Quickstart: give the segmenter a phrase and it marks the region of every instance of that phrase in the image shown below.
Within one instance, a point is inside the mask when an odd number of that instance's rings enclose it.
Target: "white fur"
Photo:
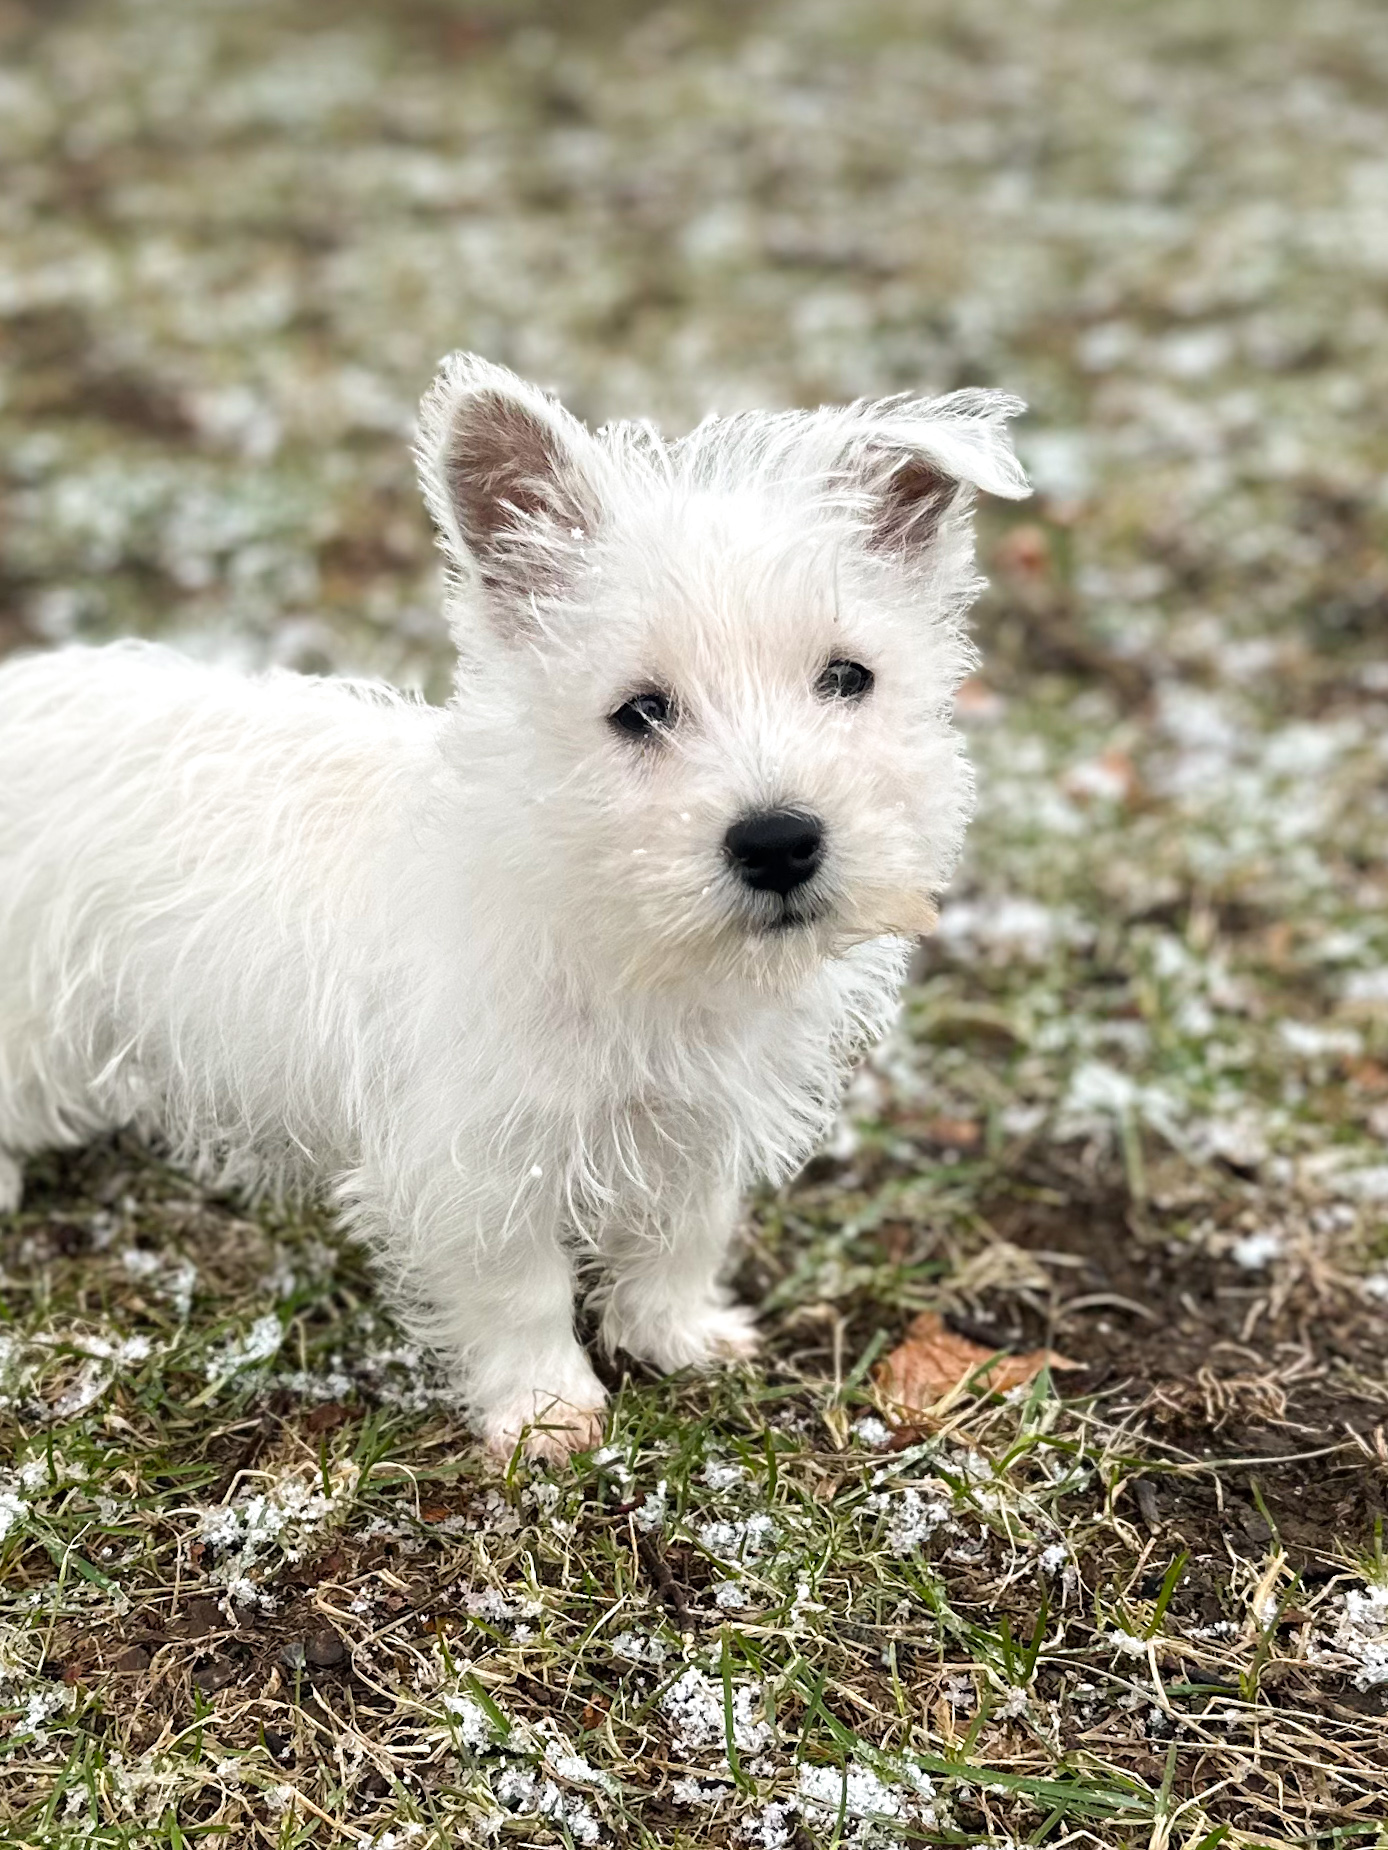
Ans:
[[[986,393],[706,422],[674,445],[642,425],[588,432],[536,389],[469,356],[452,356],[425,403],[419,451],[424,488],[449,560],[449,615],[461,655],[455,695],[440,709],[380,687],[276,673],[249,678],[137,642],[17,658],[0,669],[0,1211],[18,1203],[18,1157],[133,1122],[201,1172],[255,1190],[323,1186],[379,1255],[382,1276],[407,1314],[452,1357],[490,1444],[556,1454],[596,1441],[605,1395],[573,1331],[574,1292],[592,1274],[605,1338],[665,1370],[752,1352],[753,1326],[720,1285],[741,1193],[754,1177],[789,1175],[826,1131],[853,1055],[889,1024],[908,942],[956,859],[971,785],[950,720],[951,693],[971,658],[961,621],[975,590],[967,488],[1026,492],[1002,426],[1017,404]],[[723,855],[724,830],[745,811],[778,803],[819,812],[829,839],[817,922],[768,933],[770,897],[742,889]],[[448,458],[495,405],[545,431],[552,464],[516,512],[503,493],[489,571],[459,514]],[[875,547],[872,526],[902,459],[914,456],[962,484],[926,542]],[[674,690],[680,716],[663,743],[632,742],[606,719],[635,688]],[[861,704],[817,698],[814,680],[831,656],[867,662],[877,683]]]

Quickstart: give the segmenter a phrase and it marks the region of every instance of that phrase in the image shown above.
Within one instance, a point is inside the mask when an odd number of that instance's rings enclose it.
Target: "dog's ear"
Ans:
[[[871,549],[910,560],[919,557],[935,539],[946,516],[969,501],[975,488],[1009,499],[1024,498],[1032,492],[1013,448],[1006,422],[1026,409],[1021,400],[997,392],[967,389],[935,400],[892,399],[854,407],[861,433],[854,444],[853,467],[867,490],[870,508],[868,543]]]
[[[558,593],[599,520],[603,455],[586,428],[552,397],[503,368],[470,354],[456,353],[447,358],[421,407],[416,459],[423,494],[456,578],[480,591],[491,616],[510,631],[526,627],[540,598]]]

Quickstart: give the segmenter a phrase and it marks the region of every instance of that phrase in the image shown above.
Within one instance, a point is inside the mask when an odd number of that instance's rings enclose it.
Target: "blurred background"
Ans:
[[[2,0],[0,103],[0,596],[6,642],[143,631],[230,631],[257,657],[427,675],[437,656],[433,559],[403,454],[416,402],[440,353],[467,345],[557,388],[588,419],[651,414],[678,431],[704,412],[990,383],[1023,393],[1033,408],[1021,441],[1041,496],[1004,571],[1061,585],[1067,609],[1024,620],[1052,667],[1093,673],[1092,648],[1214,675],[1264,673],[1276,649],[1350,640],[1384,618],[1388,571],[1378,553],[1388,359],[1388,17],[1374,0],[1121,0],[773,0],[658,6],[627,0],[199,0]]]

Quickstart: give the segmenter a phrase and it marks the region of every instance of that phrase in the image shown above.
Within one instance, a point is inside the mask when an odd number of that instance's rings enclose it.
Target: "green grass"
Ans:
[[[1339,1815],[1375,1787],[1372,1723],[1350,1729],[1287,1699],[1308,1675],[1304,1641],[1334,1627],[1338,1592],[1378,1568],[1327,1549],[1336,1576],[1300,1587],[1275,1543],[1226,1567],[1219,1625],[1201,1624],[1182,1593],[1192,1552],[1173,1534],[1142,1538],[1122,1512],[1125,1483],[1220,1469],[1138,1444],[1098,1397],[1059,1401],[1047,1377],[1005,1398],[962,1403],[936,1431],[886,1451],[864,1369],[816,1367],[796,1320],[891,1318],[902,1289],[892,1277],[833,1301],[785,1291],[814,1248],[787,1226],[790,1202],[763,1204],[759,1263],[780,1287],[768,1368],[704,1380],[621,1381],[604,1450],[560,1474],[488,1470],[423,1367],[401,1378],[406,1407],[379,1401],[395,1342],[355,1258],[313,1222],[281,1221],[271,1236],[212,1200],[189,1225],[187,1185],[154,1168],[126,1172],[118,1237],[102,1251],[38,1257],[54,1211],[41,1193],[9,1243],[29,1242],[27,1283],[8,1300],[25,1324],[23,1396],[12,1410],[26,1515],[6,1539],[7,1668],[18,1694],[6,1757],[14,1841],[125,1843],[370,1841],[417,1821],[427,1843],[503,1828],[508,1794],[541,1836],[602,1831],[619,1843],[694,1843],[776,1831],[777,1805],[800,1795],[802,1827],[822,1841],[1054,1841],[1081,1828],[1110,1843],[1197,1842],[1217,1828],[1218,1800],[1193,1773],[1209,1757],[1250,1753],[1294,1780],[1316,1741],[1332,1772]],[[170,1322],[123,1261],[126,1241],[167,1236],[171,1206],[182,1231],[163,1252],[221,1255],[216,1294],[195,1292],[186,1322]],[[75,1418],[41,1417],[69,1386],[95,1309],[107,1339],[151,1345]],[[279,1291],[282,1351],[227,1378],[220,1365],[231,1335],[270,1314]],[[835,1815],[804,1799],[800,1783],[849,1768],[854,1802],[868,1791],[895,1816]],[[126,1154],[99,1155],[51,1179],[71,1226],[88,1216],[91,1185]],[[819,1233],[844,1262],[867,1237],[849,1223]],[[305,1662],[324,1634],[341,1641],[336,1663]],[[677,1686],[694,1671],[692,1720]]]

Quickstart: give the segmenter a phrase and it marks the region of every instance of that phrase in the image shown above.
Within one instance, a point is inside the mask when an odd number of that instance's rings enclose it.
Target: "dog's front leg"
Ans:
[[[738,1193],[731,1182],[689,1176],[681,1190],[668,1190],[658,1217],[615,1226],[602,1246],[607,1275],[601,1329],[602,1340],[609,1349],[620,1348],[665,1372],[751,1357],[758,1347],[752,1311],[732,1302],[722,1278],[737,1225]]]
[[[443,1233],[415,1248],[409,1295],[425,1305],[429,1336],[457,1357],[460,1382],[489,1450],[506,1460],[522,1440],[530,1457],[559,1460],[600,1443],[606,1395],[574,1333],[574,1271],[561,1237],[559,1218],[531,1203],[524,1226],[499,1239],[490,1227],[472,1241]]]
[[[528,1456],[556,1460],[597,1445],[601,1441],[606,1394],[574,1332],[574,1279],[571,1263],[556,1233],[508,1243],[505,1253],[485,1256],[493,1262],[457,1276],[445,1292],[443,1306],[465,1352],[467,1389],[489,1450],[499,1458],[508,1458],[523,1437]]]

